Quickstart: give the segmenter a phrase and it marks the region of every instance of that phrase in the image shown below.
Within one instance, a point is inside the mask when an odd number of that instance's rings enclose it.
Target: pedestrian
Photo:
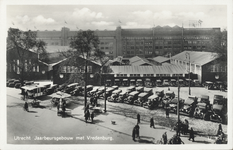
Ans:
[[[28,113],[29,110],[28,109],[28,103],[26,101],[24,105],[24,111],[25,109]]]
[[[88,117],[88,113],[86,111],[84,117],[85,115],[85,120],[87,124]]]
[[[141,123],[140,122],[140,114],[138,112],[137,117],[137,124]]]
[[[27,90],[25,90],[24,95],[24,100],[26,100],[28,96]]]
[[[169,114],[170,110],[169,107],[166,107],[166,118],[169,118]]]
[[[155,128],[154,125],[154,121],[153,116],[150,120],[150,129],[151,127]]]
[[[58,102],[57,107],[57,116],[59,113],[60,106]]]
[[[193,143],[194,141],[194,132],[192,126],[190,130],[189,141],[191,138]]]
[[[88,119],[89,121],[90,119],[90,112],[88,108],[86,111],[86,112]]]
[[[163,135],[162,134],[163,143],[166,144],[167,144],[167,135],[165,131]]]
[[[184,122],[185,126],[184,133],[186,135],[188,133],[189,123],[187,119],[185,119],[185,124]]]
[[[140,132],[140,128],[138,124],[135,126],[137,138],[141,139],[140,138],[140,134],[139,134]]]
[[[179,120],[177,123],[177,126],[176,131],[177,135],[181,136],[180,135],[180,128],[181,124]]]
[[[132,137],[135,142],[135,140],[136,128],[134,126],[132,133]]]
[[[223,125],[219,124],[217,132],[217,136],[220,135],[221,135],[222,131],[222,126]]]
[[[93,111],[91,114],[91,120],[93,124],[94,113]]]
[[[93,96],[91,96],[90,101],[91,105],[93,105],[94,100]]]

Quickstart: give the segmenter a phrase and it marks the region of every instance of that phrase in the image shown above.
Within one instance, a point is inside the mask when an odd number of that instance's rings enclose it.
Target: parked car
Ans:
[[[26,81],[25,80],[24,85],[33,85],[34,83],[34,81]]]
[[[123,79],[122,84],[122,86],[129,86],[128,79]]]
[[[148,93],[149,96],[153,95],[153,89],[151,88],[144,88],[144,92],[143,90],[144,93]]]
[[[143,103],[147,101],[147,99],[149,96],[149,94],[147,93],[141,93],[138,95],[138,99],[134,101],[134,105],[141,106],[143,106]]]
[[[8,84],[8,87],[15,87],[15,84],[20,83],[22,83],[18,80],[15,80],[11,82]]]
[[[67,85],[65,89],[64,88],[64,92],[70,94],[70,92],[72,92],[75,88],[75,87],[79,85],[78,83],[74,83]]]
[[[204,103],[209,104],[210,103],[209,96],[207,95],[201,95],[198,100],[199,103]]]
[[[170,86],[170,83],[168,79],[164,79],[163,82],[163,86]]]
[[[201,85],[199,81],[200,80],[193,80],[193,83],[195,87],[200,87]]]
[[[14,87],[17,88],[21,88],[22,86],[22,84],[20,83],[16,83]]]
[[[175,98],[175,93],[172,91],[167,91],[165,94],[165,95],[162,99],[160,106],[160,107],[165,108],[163,107],[167,107],[169,106],[165,106],[169,104],[171,100]]]
[[[209,111],[205,108],[208,108],[206,106],[207,104],[203,102],[199,102],[199,104],[198,102],[195,109],[194,116],[195,118],[204,119],[204,117],[207,115],[205,114]]]
[[[153,109],[158,107],[159,103],[159,98],[157,94],[153,94],[155,95],[151,95],[150,98],[149,96],[147,101],[143,103],[143,107],[149,109]]]
[[[140,86],[138,87],[136,87],[136,91],[140,93],[142,93],[144,91],[144,87]]]
[[[126,91],[119,93],[119,96],[116,100],[116,102],[121,103],[123,103],[128,96],[128,92]]]
[[[136,99],[137,101],[138,97],[138,96],[140,93],[136,91],[132,91],[134,92],[129,93],[128,97],[125,99],[124,103],[131,104],[133,104]]]
[[[136,87],[135,86],[131,86],[129,87],[128,87],[126,91],[129,93],[136,90]]]
[[[101,87],[99,89],[98,87],[98,91],[94,94],[96,94],[98,98],[99,97],[105,92],[105,87]]]
[[[70,93],[72,96],[78,96],[82,95],[83,90],[84,90],[82,86],[76,86],[74,90]]]
[[[214,84],[214,89],[223,91],[225,85],[224,84],[222,81],[216,81]]]
[[[178,97],[176,97],[172,99],[169,101],[169,106],[170,110],[168,111],[175,113],[177,113],[177,107],[178,101]],[[184,103],[185,100],[181,98],[179,98],[179,109],[183,107]]]
[[[164,95],[164,90],[157,90],[156,93],[161,101],[162,99],[163,97],[164,99],[165,93]]]
[[[93,87],[93,89],[91,91],[87,92],[87,96],[91,97],[91,96],[95,95],[95,94],[98,90],[99,89],[101,88],[99,87]]]
[[[110,102],[117,102],[117,97],[118,99],[119,95],[122,91],[123,90],[118,89],[113,91],[111,96],[106,99]]]
[[[189,115],[191,118],[193,115],[196,107],[197,101],[197,97],[193,96],[188,96],[188,97],[184,102],[183,108],[180,109],[181,114]]]
[[[183,79],[179,79],[178,81],[177,79],[177,87],[179,85],[181,87],[185,85],[184,80]]]
[[[110,97],[112,93],[115,89],[116,88],[110,87],[106,88],[106,90],[106,98]],[[104,97],[105,97],[104,94],[105,96],[105,93],[104,93],[100,96]]]
[[[67,84],[65,83],[61,85],[59,85],[59,87],[55,90],[58,91],[64,91],[65,87],[66,89]]]
[[[142,79],[137,79],[136,82],[136,86],[143,86],[143,82]]]
[[[9,87],[9,84],[14,83],[15,79],[9,79],[8,81],[7,79],[6,86]],[[11,86],[13,86],[12,84]]]
[[[190,83],[190,87],[193,87],[194,85],[193,80],[191,79],[185,79],[185,86],[189,86]]]
[[[214,89],[214,85],[213,82],[209,81],[205,81],[205,83],[203,84],[205,88],[209,90]]]

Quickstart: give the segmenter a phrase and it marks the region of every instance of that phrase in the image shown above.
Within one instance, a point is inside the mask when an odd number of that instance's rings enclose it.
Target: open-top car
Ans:
[[[138,96],[140,93],[136,91],[132,91],[134,92],[129,93],[128,97],[125,99],[124,103],[131,104],[133,104],[136,99],[137,101],[138,97]]]
[[[123,103],[128,96],[128,92],[126,91],[119,93],[119,95],[117,99],[116,98],[116,102],[121,103]]]
[[[111,96],[106,99],[110,102],[117,102],[117,97],[118,99],[119,95],[122,91],[123,90],[118,89],[113,91]]]
[[[188,96],[188,97],[184,102],[183,108],[180,109],[181,114],[185,114],[190,116],[191,118],[193,115],[196,107],[197,101],[197,97],[193,96]]]
[[[137,79],[136,82],[136,86],[143,86],[143,82],[142,79]]]
[[[143,107],[145,108],[152,109],[157,108],[159,104],[159,98],[157,94],[153,94],[155,95],[151,95],[150,98],[149,96],[147,101],[143,103]]]
[[[141,106],[143,106],[143,103],[147,101],[147,99],[149,96],[149,94],[147,93],[141,93],[138,95],[138,99],[134,101],[134,105]]]

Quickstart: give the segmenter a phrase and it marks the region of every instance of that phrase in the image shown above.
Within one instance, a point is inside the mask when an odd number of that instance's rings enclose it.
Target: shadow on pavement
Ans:
[[[204,141],[196,141],[196,140],[192,143],[199,143],[208,144],[212,142]]]
[[[139,137],[141,138],[137,140],[137,142],[142,143],[154,143],[153,140],[154,142],[154,138],[153,137],[141,136]]]
[[[27,111],[30,113],[37,113],[37,111]]]

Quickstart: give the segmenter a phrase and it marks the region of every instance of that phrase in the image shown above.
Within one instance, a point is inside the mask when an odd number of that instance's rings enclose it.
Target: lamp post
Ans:
[[[189,72],[188,70],[189,76],[189,95],[191,95],[190,81],[190,55],[187,51],[186,53],[186,60],[188,57],[189,62],[188,60],[189,64]]]
[[[106,79],[105,81],[105,85],[104,83],[105,89],[105,97],[104,95],[105,107],[104,111],[106,114]]]
[[[180,90],[179,77],[179,73],[178,76],[178,95],[177,108],[178,124],[178,129],[180,125],[180,117],[179,108],[180,110],[179,105],[180,94]],[[177,133],[178,135],[178,132]]]

